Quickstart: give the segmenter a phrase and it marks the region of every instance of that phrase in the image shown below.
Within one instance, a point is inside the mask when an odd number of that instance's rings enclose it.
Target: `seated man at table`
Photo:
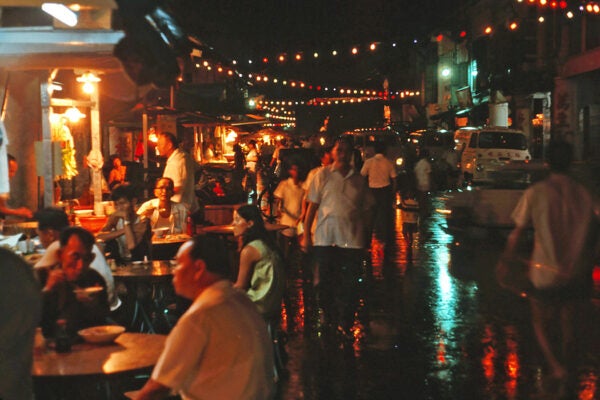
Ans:
[[[58,319],[66,319],[68,333],[73,337],[77,336],[77,331],[90,326],[105,325],[110,311],[109,307],[105,279],[97,272],[89,267],[94,258],[93,248],[95,241],[94,236],[84,228],[78,227],[68,227],[60,232],[60,246],[58,253],[60,261],[60,268],[51,270],[42,292],[43,307],[42,318],[42,326],[45,337],[53,337],[55,333],[55,324]],[[80,290],[94,287],[99,290],[87,292]]]
[[[109,216],[105,225],[97,235],[97,238],[106,242],[106,251],[110,253],[111,257],[119,262],[128,261],[142,261],[146,257],[151,260],[151,237],[152,233],[149,221],[138,216],[136,212],[137,197],[132,187],[128,185],[120,185],[113,190],[112,197],[117,210]]]
[[[137,400],[162,399],[173,393],[178,393],[184,400],[200,398],[215,399],[269,399],[273,393],[273,358],[272,347],[265,323],[254,305],[244,292],[236,290],[228,279],[229,269],[223,261],[226,257],[224,246],[219,239],[208,236],[197,236],[182,245],[177,254],[177,268],[174,273],[173,285],[178,294],[194,301],[171,332],[150,379],[138,394]]]
[[[41,258],[34,265],[37,275],[41,278],[41,284],[45,285],[46,278],[50,269],[60,264],[58,252],[60,246],[59,241],[60,232],[64,229],[69,226],[68,216],[62,209],[53,207],[47,207],[36,212],[34,216],[38,223],[37,232],[40,242],[46,250]],[[109,304],[112,311],[116,310],[121,303],[116,293],[114,280],[109,266],[104,256],[96,244],[93,247],[94,258],[90,267],[98,272],[104,279],[106,283]]]
[[[165,228],[169,229],[168,233],[175,234],[185,233],[188,210],[184,204],[170,200],[174,193],[174,184],[172,178],[162,177],[157,179],[154,190],[155,198],[147,201],[141,205],[137,212],[137,214],[150,220],[152,229]]]

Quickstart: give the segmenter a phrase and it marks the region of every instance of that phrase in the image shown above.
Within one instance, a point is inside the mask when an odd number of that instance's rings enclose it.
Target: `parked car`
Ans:
[[[550,173],[547,165],[541,161],[513,161],[503,165],[496,170],[489,172],[490,179],[486,184],[468,189],[453,192],[447,195],[446,208],[442,212],[447,215],[448,227],[452,229],[465,230],[476,228],[511,229],[514,225],[510,216],[518,201],[527,187],[545,178]]]
[[[457,150],[462,151],[461,160],[461,169],[466,182],[475,183],[488,182],[492,180],[492,174],[503,166],[514,161],[526,161],[532,159],[527,147],[527,139],[522,131],[499,127],[487,127],[485,128],[461,128],[455,132],[454,139]]]

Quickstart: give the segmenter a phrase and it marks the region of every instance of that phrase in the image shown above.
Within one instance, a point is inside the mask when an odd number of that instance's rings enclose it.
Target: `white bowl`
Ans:
[[[74,213],[78,216],[92,216],[94,211],[95,210],[89,209],[83,209],[79,210],[74,210]]]
[[[125,327],[116,325],[107,325],[101,326],[92,327],[78,331],[78,333],[86,342],[99,344],[104,343],[108,343],[112,342],[121,334],[125,331]]]
[[[153,229],[154,234],[156,238],[162,238],[166,237],[170,230],[171,229],[164,227],[166,228],[159,228]]]

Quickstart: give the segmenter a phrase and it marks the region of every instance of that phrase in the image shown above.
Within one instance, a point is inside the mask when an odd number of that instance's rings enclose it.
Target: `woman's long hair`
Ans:
[[[279,250],[266,229],[261,213],[257,206],[253,205],[244,205],[239,208],[236,211],[240,217],[249,222],[252,221],[253,223],[242,236],[242,247],[244,247],[253,240],[261,240],[272,250],[278,252]]]

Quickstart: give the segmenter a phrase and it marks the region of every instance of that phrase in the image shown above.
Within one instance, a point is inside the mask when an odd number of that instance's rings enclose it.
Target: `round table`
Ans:
[[[149,282],[154,280],[152,278],[156,278],[155,280],[163,280],[172,278],[174,265],[168,260],[155,260],[147,263],[141,262],[129,262],[124,266],[118,267],[112,271],[113,277],[117,280],[136,280]]]
[[[188,234],[177,234],[175,235],[168,235],[164,238],[160,238],[152,237],[152,254],[154,259],[158,259],[167,260],[174,258],[180,246],[191,238]]]
[[[213,226],[207,226],[202,228],[202,233],[208,234],[225,235],[233,235],[233,225],[215,225]],[[266,230],[270,232],[274,232],[289,228],[289,226],[285,225],[277,224],[265,223]]]
[[[20,233],[33,237],[37,235],[36,230],[38,225],[37,221],[22,221],[8,220],[4,221],[3,230],[3,235],[15,235]]]
[[[115,282],[122,282],[127,289],[128,294],[124,299],[126,307],[130,305],[131,315],[129,329],[142,332],[156,333],[155,318],[165,318],[164,322],[171,328],[169,320],[165,317],[164,310],[175,294],[171,283],[175,264],[168,260],[156,260],[148,263],[138,262],[129,262],[124,266],[118,267],[112,272]]]
[[[53,349],[34,357],[32,376],[37,377],[62,377],[99,376],[134,372],[154,367],[164,347],[166,336],[153,334],[131,333],[123,333],[113,343],[100,345],[85,343],[73,345],[71,353],[56,353]]]

